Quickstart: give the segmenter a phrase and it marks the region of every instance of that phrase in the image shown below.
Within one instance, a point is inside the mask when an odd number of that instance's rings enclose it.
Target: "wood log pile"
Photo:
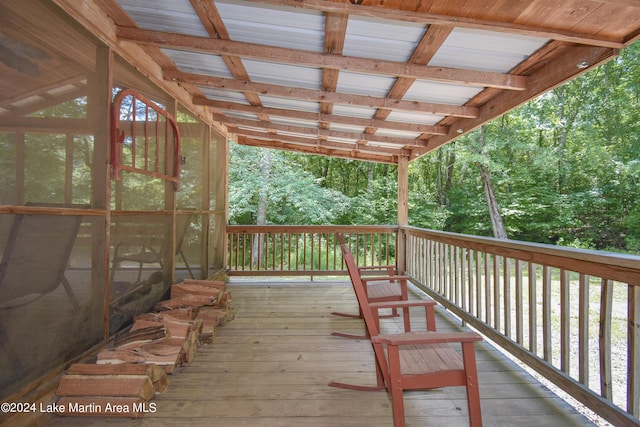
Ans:
[[[131,327],[115,336],[111,345],[98,352],[95,363],[80,363],[72,365],[61,378],[56,393],[59,397],[56,411],[57,415],[78,416],[109,416],[140,417],[149,412],[155,412],[155,403],[151,402],[155,395],[165,392],[169,383],[168,376],[194,359],[199,345],[212,342],[217,328],[232,319],[229,307],[231,297],[223,281],[185,279],[184,283],[172,284],[170,299],[156,303],[151,312],[139,315],[135,318]]]

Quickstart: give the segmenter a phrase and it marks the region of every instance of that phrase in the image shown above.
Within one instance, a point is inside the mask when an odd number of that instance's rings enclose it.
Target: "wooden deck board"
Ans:
[[[325,285],[311,283],[304,286],[279,286],[231,285],[232,309],[236,318],[220,328],[212,344],[200,347],[194,361],[171,376],[168,391],[155,399],[157,411],[140,419],[55,418],[48,426],[100,426],[104,425],[143,426],[267,426],[271,427],[382,426],[392,425],[390,402],[386,392],[367,392],[338,389],[326,386],[332,380],[374,385],[375,381],[373,353],[367,340],[349,340],[328,335],[335,330],[361,334],[363,327],[360,320],[331,316],[330,311],[358,312],[355,297],[349,285]],[[589,421],[484,341],[476,346],[484,425],[490,426],[577,426],[592,425]],[[459,386],[424,392],[405,392],[407,426],[467,426],[465,390]],[[459,327],[439,309],[437,324],[439,330],[454,330]],[[400,329],[397,319],[385,319],[385,332]]]

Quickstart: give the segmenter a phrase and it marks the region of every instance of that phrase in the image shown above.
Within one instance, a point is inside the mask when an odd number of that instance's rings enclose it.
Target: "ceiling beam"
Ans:
[[[578,46],[565,52],[555,60],[549,62],[531,73],[531,87],[526,92],[503,92],[488,101],[480,107],[480,115],[475,118],[465,119],[461,118],[451,122],[449,134],[444,136],[435,136],[429,139],[426,148],[414,150],[414,156],[419,156],[434,150],[460,136],[470,132],[488,121],[513,109],[544,93],[613,58],[618,55],[619,50],[600,47],[586,46]],[[580,69],[575,65],[584,62],[591,64],[588,68]]]
[[[346,34],[348,19],[347,15],[331,13],[327,13],[325,17],[324,46],[324,53],[338,55],[342,55]],[[322,85],[323,90],[335,92],[337,89],[339,74],[339,70],[332,68],[323,68]],[[331,114],[333,110],[333,103],[327,102],[322,102],[320,108],[322,113]],[[322,128],[328,125],[325,123],[321,123]]]
[[[402,146],[426,146],[425,141],[412,138],[407,138],[383,136],[378,136],[371,134],[343,131],[338,131],[316,127],[312,127],[280,124],[266,121],[258,121],[218,115],[213,115],[213,119],[224,123],[264,129],[267,131],[271,130],[302,134],[303,135],[310,135],[318,137],[350,139],[357,141],[375,142],[395,144]]]
[[[292,151],[306,154],[321,155],[331,157],[390,164],[397,164],[397,156],[376,154],[363,152],[356,149],[352,150],[331,148],[310,144],[311,145],[285,143],[274,140],[268,141],[242,136],[238,136],[237,143],[243,145],[253,146]]]
[[[563,41],[580,44],[620,49],[625,46],[626,40],[615,39],[573,31],[565,31],[549,27],[533,26],[487,19],[477,19],[456,15],[442,15],[376,6],[354,5],[347,2],[337,2],[329,0],[307,0],[303,1],[297,0],[246,0],[250,2],[321,11],[380,18],[433,25],[450,25],[458,27],[529,36]],[[604,0],[608,2],[620,3],[629,6],[640,6],[639,2],[632,0]]]
[[[251,137],[265,142],[265,147],[269,147],[269,141],[276,141],[297,144],[319,146],[325,148],[339,149],[351,151],[356,150],[380,155],[409,156],[410,150],[399,147],[389,147],[385,146],[361,144],[315,138],[309,138],[298,136],[284,134],[280,134],[276,132],[264,132],[232,126],[230,130],[234,135]]]
[[[320,53],[226,40],[207,38],[126,27],[118,27],[117,34],[119,39],[146,45],[223,55],[232,55],[240,57],[320,68],[332,68],[342,71],[399,77],[407,77],[444,83],[480,87],[490,87],[509,90],[521,91],[526,89],[528,80],[526,76],[460,69],[437,67],[367,58],[349,57],[339,55]]]
[[[261,83],[256,83],[244,80],[236,80],[182,72],[166,71],[165,78],[169,81],[190,83],[198,86],[215,88],[221,90],[241,92],[249,91],[265,95],[303,100],[314,102],[326,101],[340,104],[362,106],[372,108],[387,108],[436,115],[472,118],[477,116],[477,108],[473,107],[459,106],[416,101],[409,101],[342,93],[291,87]],[[194,102],[201,104],[201,98],[194,97]]]
[[[454,27],[446,26],[431,25],[427,30],[413,52],[408,62],[414,64],[423,65],[427,65],[445,41],[452,31]],[[416,80],[415,78],[405,77],[399,77],[387,95],[389,98],[402,99],[407,92]],[[374,118],[385,120],[391,112],[391,109],[378,109]],[[368,128],[367,133],[375,133],[375,128]]]
[[[391,121],[386,120],[361,118],[331,114],[318,113],[295,110],[264,107],[259,107],[231,102],[210,100],[206,99],[196,99],[200,104],[218,109],[256,114],[265,114],[271,116],[277,116],[296,119],[307,120],[348,125],[415,132],[438,135],[446,135],[449,130],[447,126],[431,125]]]

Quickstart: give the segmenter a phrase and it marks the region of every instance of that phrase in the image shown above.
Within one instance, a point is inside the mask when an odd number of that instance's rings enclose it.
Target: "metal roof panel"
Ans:
[[[256,82],[273,84],[285,86],[311,89],[318,90],[322,89],[322,70],[318,68],[306,67],[294,65],[262,61],[248,60],[244,60],[243,63],[252,81]]]
[[[209,54],[194,52],[190,52],[174,49],[169,49],[165,48],[161,50],[173,61],[181,71],[214,76],[225,78],[233,78],[233,77],[222,57],[218,55]]]
[[[359,16],[351,16],[348,21],[343,55],[348,56],[362,57],[403,62],[409,59],[418,43],[426,31],[427,25],[418,23],[393,21],[378,18]]]
[[[216,1],[216,5],[232,40],[253,43],[318,52],[322,52],[324,48],[324,17],[321,12],[263,4],[259,4],[238,0],[233,1]]]
[[[131,16],[139,27],[145,29],[183,34],[204,37],[209,36],[199,17],[195,12],[189,0],[118,0],[118,4]]]

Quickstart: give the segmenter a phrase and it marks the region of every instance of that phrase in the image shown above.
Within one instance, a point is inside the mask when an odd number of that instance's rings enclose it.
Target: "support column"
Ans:
[[[403,274],[406,269],[406,257],[405,236],[403,227],[408,225],[408,172],[409,158],[406,156],[401,156],[398,161],[398,190],[397,219],[399,228],[396,245],[396,262],[399,274]]]

